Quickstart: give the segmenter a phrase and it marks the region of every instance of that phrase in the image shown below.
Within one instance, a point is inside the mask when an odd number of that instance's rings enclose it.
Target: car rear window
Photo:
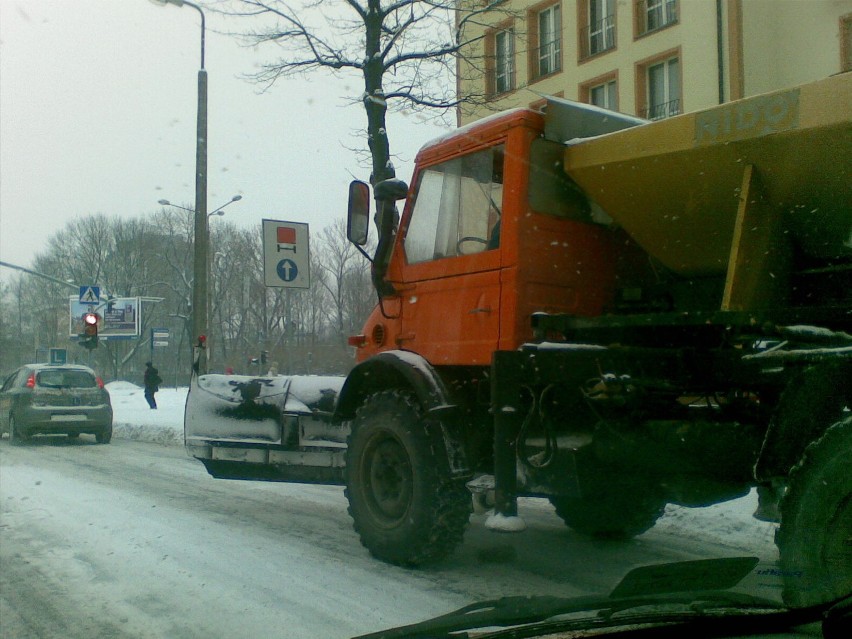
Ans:
[[[92,388],[97,386],[95,376],[86,371],[76,370],[60,370],[47,370],[39,372],[37,378],[37,384],[42,387],[63,388]]]

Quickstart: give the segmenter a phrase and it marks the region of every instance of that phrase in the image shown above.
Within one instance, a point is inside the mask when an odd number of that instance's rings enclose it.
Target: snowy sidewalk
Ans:
[[[150,410],[145,399],[142,388],[129,382],[117,381],[105,385],[109,392],[114,412],[113,425],[114,437],[125,439],[153,442],[169,445],[183,446],[183,419],[187,388],[163,388],[155,396],[158,406],[158,410]]]

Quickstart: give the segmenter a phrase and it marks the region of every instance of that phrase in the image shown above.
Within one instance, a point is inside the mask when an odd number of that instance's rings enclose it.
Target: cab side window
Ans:
[[[416,263],[491,250],[499,246],[499,223],[503,202],[503,144],[427,168],[420,175],[416,199],[404,243],[408,263]]]

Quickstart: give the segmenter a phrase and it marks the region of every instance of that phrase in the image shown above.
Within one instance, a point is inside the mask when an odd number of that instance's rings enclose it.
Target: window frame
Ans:
[[[679,0],[637,0],[634,4],[634,39],[642,38],[648,35],[654,34],[679,24],[680,18],[680,13]],[[660,24],[651,28],[649,17],[652,11],[658,9],[662,15]]]
[[[684,112],[683,98],[683,61],[681,51],[678,47],[642,61],[636,64],[636,112],[642,117],[652,120],[666,119]],[[651,70],[664,64],[665,102],[651,105]],[[677,96],[672,95],[671,78],[671,71],[668,65],[673,61],[677,61]],[[652,117],[652,111],[658,107],[663,107],[665,113],[656,117]],[[676,102],[673,110],[671,106]]]
[[[467,236],[472,224],[477,225],[484,222],[483,239],[491,240],[495,225],[499,225],[505,203],[505,194],[503,176],[505,172],[506,141],[499,141],[471,152],[444,159],[421,169],[416,177],[417,195],[406,212],[401,242],[406,267],[418,267],[447,260],[463,259],[470,260],[483,253],[495,253],[499,245],[486,244],[477,250],[473,246],[469,251],[441,254],[437,251],[440,238],[449,229],[455,229],[455,242],[450,242],[454,233],[449,233],[443,242],[444,248],[456,249],[462,236]],[[461,162],[458,168],[464,167],[464,162],[475,162],[467,168],[477,167],[476,163],[487,158],[491,160],[491,182],[470,181],[479,173],[448,170],[453,162]],[[424,190],[424,180],[436,174],[442,176],[438,192]],[[458,200],[452,208],[444,208],[445,195],[455,196]],[[471,193],[478,200],[486,204],[484,209],[469,206]],[[430,197],[422,210],[417,207],[424,196]],[[499,184],[499,202],[494,200],[495,187]],[[424,235],[423,229],[432,229],[434,225],[434,235]],[[478,183],[481,193],[469,187]],[[481,189],[487,182],[488,192]],[[499,175],[499,181],[494,180],[494,175]],[[445,167],[440,171],[435,171],[439,167]],[[425,252],[421,249],[429,247]]]
[[[578,11],[578,41],[579,45],[578,56],[579,63],[611,52],[617,48],[617,4],[615,0],[581,0],[577,3]],[[597,47],[593,46],[593,37],[599,37],[601,44]],[[593,15],[601,11],[604,15],[597,20],[593,20]]]
[[[578,95],[581,102],[597,106],[591,100],[592,92],[596,88],[613,84],[615,88],[615,105],[602,107],[614,111],[619,111],[620,98],[619,96],[620,90],[619,75],[617,70],[601,75],[586,81],[580,85]]]
[[[485,44],[486,48],[486,91],[489,98],[508,94],[516,89],[516,63],[515,59],[516,49],[515,43],[516,33],[513,19],[494,26],[486,32]],[[501,36],[509,38],[508,42],[511,50],[505,59],[505,64],[500,64],[500,50],[499,41]],[[507,86],[503,86],[497,79],[508,76]],[[506,71],[505,75],[499,71]]]
[[[529,57],[528,64],[529,76],[532,82],[560,73],[563,69],[563,38],[562,3],[558,0],[549,0],[531,8],[527,13],[527,20],[529,31]],[[552,38],[547,42],[543,42],[542,19],[549,14],[552,25],[551,30]],[[553,49],[545,53],[545,47]],[[545,60],[549,61],[546,67]]]

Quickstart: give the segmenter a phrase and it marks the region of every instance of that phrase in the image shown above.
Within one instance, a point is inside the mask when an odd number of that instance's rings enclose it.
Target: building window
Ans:
[[[607,82],[593,86],[589,88],[588,101],[590,104],[614,111],[618,109],[617,100],[617,87],[615,79]]]
[[[581,21],[584,25],[580,34],[581,59],[590,57],[614,48],[616,42],[615,19],[615,0],[583,0],[582,8],[586,9],[585,15],[581,14]]]
[[[852,14],[847,14],[841,18],[841,71],[844,72],[852,71]]]
[[[673,57],[663,61],[650,64],[645,66],[646,96],[646,106],[642,111],[643,116],[651,120],[658,120],[673,116],[681,113],[681,87],[679,58]]]
[[[637,19],[637,35],[643,35],[677,23],[678,19],[677,0],[639,0],[636,5]]]
[[[590,79],[579,86],[578,96],[580,101],[607,109],[617,111],[619,107],[618,102],[618,90],[617,73],[616,71]]]
[[[561,17],[559,4],[553,4],[537,13],[535,22],[537,41],[535,49],[537,57],[536,77],[542,77],[557,72],[561,70]]]
[[[515,76],[514,63],[514,29],[503,29],[493,33],[494,48],[493,93],[497,94],[509,92],[514,89]]]

